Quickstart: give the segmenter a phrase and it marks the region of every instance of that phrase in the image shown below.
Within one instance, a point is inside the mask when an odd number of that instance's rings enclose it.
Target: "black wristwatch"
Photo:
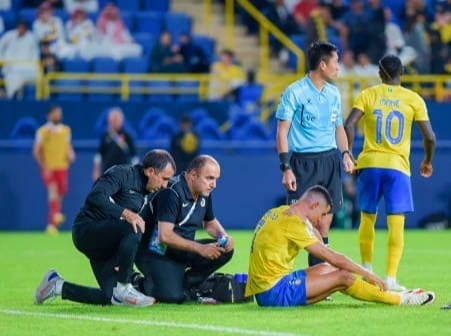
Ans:
[[[280,163],[280,169],[283,173],[284,172],[288,169],[291,169],[291,167],[289,163]]]

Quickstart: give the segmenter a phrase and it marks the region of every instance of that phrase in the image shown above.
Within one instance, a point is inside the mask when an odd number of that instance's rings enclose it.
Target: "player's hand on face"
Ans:
[[[200,248],[199,254],[203,257],[212,260],[219,258],[221,256],[222,252],[225,252],[225,249],[220,247],[219,246],[215,241],[214,243],[204,244],[203,244],[201,250]]]
[[[433,170],[432,165],[433,164],[429,163],[422,162],[420,166],[420,172],[421,176],[427,178],[431,176],[432,176]]]
[[[296,191],[297,187],[296,180],[296,178],[292,170],[290,169],[286,169],[283,174],[282,183],[287,190],[290,191]]]

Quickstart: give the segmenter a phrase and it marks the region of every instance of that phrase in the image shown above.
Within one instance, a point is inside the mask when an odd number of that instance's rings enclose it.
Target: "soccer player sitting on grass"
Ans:
[[[318,239],[319,235],[317,228],[319,220],[330,212],[332,204],[331,196],[324,187],[317,185],[308,189],[297,202],[289,206],[282,206],[271,209],[261,218],[256,227],[251,247],[249,266],[249,274],[245,296],[255,295],[258,305],[263,306],[279,306],[286,307],[317,303],[338,290],[359,300],[396,305],[423,305],[432,303],[435,298],[434,292],[417,289],[397,293],[386,291],[386,283],[379,277],[372,272],[358,265],[343,255],[328,248]],[[327,262],[292,272],[295,257],[302,248]],[[361,275],[365,281],[355,275]]]

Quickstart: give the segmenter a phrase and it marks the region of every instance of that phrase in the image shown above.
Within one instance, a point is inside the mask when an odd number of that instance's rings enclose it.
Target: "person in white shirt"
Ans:
[[[95,27],[92,21],[87,17],[86,12],[82,9],[76,9],[71,15],[70,19],[66,23],[65,27],[67,36],[69,42],[76,50],[76,54],[81,57],[88,60],[95,56],[96,56],[96,50],[98,49],[97,42],[97,32]]]
[[[19,22],[16,29],[7,32],[0,38],[0,60],[5,63],[2,69],[2,71],[5,81],[6,93],[8,98],[13,98],[14,96],[21,88],[26,81],[32,81],[36,79],[37,71],[37,67],[39,56],[39,51],[37,42],[32,33],[29,32],[25,22]]]
[[[53,10],[50,4],[45,2],[39,6],[38,10],[37,19],[33,23],[33,31],[36,37],[39,42],[48,42],[50,45],[51,52],[55,54],[58,58],[72,58],[75,54],[75,48],[66,43],[64,30],[62,22],[60,18],[53,15]]]

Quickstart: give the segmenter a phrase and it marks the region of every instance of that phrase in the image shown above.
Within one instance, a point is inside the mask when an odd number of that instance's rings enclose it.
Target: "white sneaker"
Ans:
[[[435,299],[435,293],[431,291],[424,291],[424,290],[420,288],[412,290],[404,291],[400,293],[401,301],[401,305],[427,305],[432,303]]]
[[[388,278],[386,279],[387,289],[389,291],[398,292],[402,292],[407,290],[405,286],[400,285],[397,280],[388,279]]]
[[[121,288],[115,287],[113,290],[113,294],[111,300],[112,304],[117,305],[122,305],[139,307],[143,307],[151,305],[155,303],[155,298],[147,296],[136,290],[131,284],[127,284]]]
[[[43,304],[46,300],[51,299],[55,299],[57,295],[56,289],[56,285],[58,280],[64,281],[62,277],[58,274],[56,270],[52,269],[46,272],[41,282],[35,292],[34,296],[34,300],[35,304]]]

